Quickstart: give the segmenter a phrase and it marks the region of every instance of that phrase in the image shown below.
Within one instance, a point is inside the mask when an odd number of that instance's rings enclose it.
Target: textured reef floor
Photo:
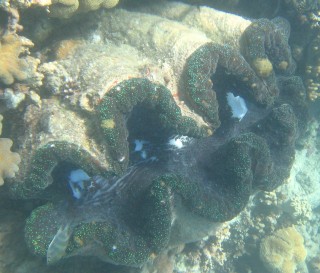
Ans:
[[[319,92],[319,1],[259,1],[251,6],[245,1],[160,1],[156,3],[151,1],[35,1],[0,1],[0,250],[0,272],[113,272],[144,273],[237,272],[320,273],[320,210],[318,165],[320,152],[318,96]]]

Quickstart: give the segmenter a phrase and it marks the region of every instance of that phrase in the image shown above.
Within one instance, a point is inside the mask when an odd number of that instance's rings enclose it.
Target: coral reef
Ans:
[[[164,8],[165,12],[160,12],[161,16],[173,18],[180,21],[180,19],[193,26],[201,25],[208,36],[207,30],[220,25],[226,17],[222,16],[217,20],[212,20],[214,23],[208,24],[211,21],[206,18],[210,13],[206,11],[211,9],[207,7],[212,7],[227,11],[232,13],[241,15],[245,18],[256,18],[258,22],[262,22],[261,18],[274,18],[279,15],[284,17],[289,20],[292,34],[290,39],[294,57],[303,78],[304,83],[308,90],[309,99],[313,101],[317,99],[319,95],[319,90],[318,69],[319,65],[318,60],[318,51],[320,23],[320,8],[319,1],[315,0],[302,1],[298,0],[286,0],[280,1],[276,0],[267,2],[263,1],[255,1],[255,3],[250,3],[246,0],[232,1],[188,1],[186,0],[182,2],[195,2],[199,5],[204,5],[199,7],[202,11],[202,17],[194,16],[187,6],[183,4],[184,8],[170,10],[170,8]],[[239,26],[238,28],[240,34],[246,26],[243,20],[233,22]],[[174,7],[176,4],[168,3],[162,3],[157,5],[161,11],[161,5]],[[287,66],[287,62],[280,62],[279,66],[282,70]],[[267,62],[268,70],[272,67]]]
[[[110,96],[119,93],[114,103],[129,103],[126,110],[114,110],[113,116],[108,124],[115,125],[104,129],[113,165],[120,164],[123,170],[128,162],[128,145],[126,141],[127,131],[124,127],[121,115],[128,116],[133,106],[144,101],[144,96],[137,97],[133,104],[129,101],[120,102],[120,97],[127,92],[127,88],[138,88],[136,81],[125,81],[131,78],[147,77],[153,84],[138,80],[146,85],[143,90],[155,88],[159,84],[167,86],[169,91],[162,87],[157,88],[161,96],[172,109],[167,108],[167,117],[161,115],[162,123],[168,123],[168,117],[178,114],[178,110],[169,95],[170,91],[184,116],[188,116],[189,128],[180,129],[185,123],[180,123],[181,119],[174,118],[176,125],[164,125],[176,129],[170,133],[181,133],[197,137],[212,133],[220,124],[216,94],[212,90],[211,75],[222,69],[232,78],[227,85],[218,78],[214,79],[214,83],[222,94],[237,85],[238,92],[251,98],[256,102],[270,105],[276,98],[279,92],[273,75],[270,84],[265,84],[265,79],[261,80],[235,47],[240,47],[239,42],[229,46],[220,46],[219,42],[208,39],[201,31],[193,30],[183,24],[151,15],[129,12],[122,10],[116,10],[107,15],[102,17],[99,27],[92,35],[100,37],[95,44],[85,43],[76,47],[68,58],[55,62],[43,64],[39,70],[45,75],[44,86],[54,95],[62,96],[75,106],[80,106],[83,110],[93,112],[105,94],[110,92]],[[276,35],[283,33],[283,43],[280,36],[276,39],[279,48],[276,52],[290,52],[286,43],[288,32],[280,32]],[[227,22],[242,19],[229,14]],[[232,33],[240,34],[236,31],[230,30],[230,38],[225,41],[232,41]],[[250,37],[257,35],[253,30],[245,35]],[[89,22],[97,19],[95,15],[87,18]],[[288,56],[287,63],[291,63],[290,55],[284,53],[284,57]],[[132,31],[127,32],[127,25],[132,25]],[[172,48],[172,40],[174,36],[176,45]],[[166,29],[171,35],[164,33],[161,29]],[[229,30],[230,25],[220,26]],[[265,35],[273,35],[263,29]],[[124,162],[116,162],[124,156]],[[259,30],[259,25],[254,27],[255,32]],[[44,140],[36,146],[46,144]],[[153,37],[149,37],[149,33],[154,33]],[[303,101],[304,97],[300,97],[298,101]],[[154,23],[161,21],[161,26]],[[276,28],[272,23],[270,29]],[[127,41],[126,45],[118,45]],[[122,133],[123,137],[115,137]],[[248,27],[248,20],[244,20]],[[142,35],[146,39],[139,39]],[[107,40],[107,44],[100,43]],[[265,21],[263,26],[269,24]],[[264,52],[264,48],[258,47]],[[195,128],[195,122],[199,128]],[[116,84],[123,82],[120,86]],[[145,27],[135,27],[137,25]],[[183,102],[188,99],[188,103]],[[196,115],[195,111],[201,115]]]
[[[308,201],[295,197],[291,199],[286,203],[282,205],[282,207],[284,211],[292,216],[292,218],[296,224],[304,224],[312,219],[312,209]]]
[[[11,139],[5,138],[0,138],[0,185],[1,187],[4,183],[4,179],[6,178],[10,178],[14,177],[16,172],[18,172],[19,168],[18,166],[21,161],[20,155],[18,153],[12,152],[11,153],[11,148],[13,143]],[[4,116],[0,115],[0,136],[2,133],[2,123],[3,117]]]
[[[53,0],[51,4],[49,9],[50,11],[50,16],[54,17],[63,18],[68,18],[70,17],[77,12],[86,12],[98,9],[102,7],[109,9],[114,7],[118,4],[119,0],[79,0],[81,1],[75,0],[63,0],[65,1],[57,0]]]
[[[14,177],[16,172],[19,170],[18,165],[21,162],[20,157],[18,153],[11,152],[10,149],[13,143],[12,140],[5,138],[0,138],[0,185],[3,185],[5,177],[6,178],[10,178]]]
[[[296,67],[290,52],[288,49],[288,42],[290,30],[290,26],[288,22],[282,18],[277,17],[270,22],[269,20],[261,19],[254,21],[245,31],[242,41],[244,46],[242,51],[246,59],[251,63],[258,74],[263,78],[270,79],[273,70],[277,70],[278,74],[282,74],[284,75],[291,74]],[[278,49],[277,52],[273,52],[275,43]],[[262,36],[265,38],[258,39]]]
[[[70,230],[56,260],[89,254],[109,263],[140,267],[157,254],[178,245],[196,241],[212,233],[220,224],[236,217],[249,204],[251,195],[259,190],[270,191],[282,184],[289,176],[295,153],[294,148],[296,137],[306,125],[307,116],[304,89],[300,78],[293,76],[295,65],[288,45],[289,29],[287,22],[279,18],[272,20],[262,19],[254,21],[208,8],[198,8],[182,4],[165,2],[162,7],[154,5],[136,11],[118,9],[85,14],[85,22],[73,21],[68,27],[68,37],[62,37],[54,52],[50,45],[48,49],[54,56],[54,62],[44,56],[39,72],[43,74],[43,89],[40,88],[41,104],[26,104],[22,114],[16,114],[25,124],[11,123],[5,133],[13,136],[22,160],[15,178],[9,178],[8,187],[12,198],[39,200],[26,222],[25,237],[29,249],[37,256],[46,257],[50,248],[61,231]],[[75,169],[81,169],[87,173],[92,187],[83,189],[85,195],[76,201],[68,182],[70,172]],[[99,8],[100,3],[86,8],[81,7],[82,3],[64,1],[50,5],[51,15],[61,17],[68,17],[78,12]],[[152,143],[158,160],[135,164],[132,144],[137,139]],[[241,96],[248,105],[248,113],[239,121],[233,118],[226,97],[228,92]],[[181,150],[168,150],[167,139],[173,135],[184,135],[195,138]],[[223,256],[218,260],[223,264]]]
[[[26,40],[22,40],[22,39],[15,35],[7,35],[2,37],[0,43],[0,81],[5,84],[9,85],[13,83],[15,79],[20,81],[26,79],[27,75],[25,71],[27,64],[23,59],[19,58],[19,56],[25,49],[24,47],[33,45],[30,41]]]
[[[298,264],[304,261],[307,253],[303,244],[303,237],[297,232],[295,228],[290,227],[276,231],[273,235],[266,238],[262,240],[260,248],[260,256],[262,260],[270,272],[283,273],[287,273],[294,272],[296,269]]]
[[[240,215],[236,220],[227,223],[231,234],[229,239],[224,239],[222,245],[226,258],[223,268],[218,265],[213,258],[204,258],[202,251],[200,252],[202,259],[202,263],[209,259],[213,264],[214,269],[218,272],[232,271],[250,270],[260,272],[263,264],[253,261],[259,258],[257,254],[260,248],[260,240],[273,234],[276,230],[281,229],[285,226],[290,226],[294,225],[304,239],[304,246],[307,251],[307,256],[305,262],[301,263],[296,270],[300,272],[310,272],[311,265],[310,261],[319,255],[319,238],[318,234],[319,212],[317,208],[319,205],[319,184],[317,166],[319,159],[318,152],[318,125],[316,121],[309,129],[311,133],[304,148],[296,151],[295,161],[288,180],[274,191],[270,192],[261,192],[254,197],[249,205]],[[214,247],[215,237],[203,242],[203,250],[210,249]],[[234,256],[241,256],[235,259]]]
[[[0,14],[2,18],[1,24],[5,24],[0,26],[0,81],[1,85],[10,85],[18,81],[23,81],[33,87],[41,85],[42,75],[37,72],[37,68],[40,61],[39,59],[31,56],[30,55],[29,49],[34,46],[31,40],[25,37],[16,34],[24,28],[19,23],[20,16],[18,11],[16,8],[10,7],[10,4],[2,6],[5,3],[0,3]]]
[[[268,144],[263,138],[251,133],[244,133],[221,146],[216,144],[216,139],[212,137],[196,141],[184,152],[174,155],[172,160],[167,163],[168,167],[163,167],[161,161],[153,166],[143,166],[128,172],[121,178],[116,180],[115,185],[119,182],[127,186],[120,186],[115,196],[110,198],[107,205],[98,200],[84,204],[81,208],[81,219],[74,223],[74,229],[64,256],[66,257],[80,253],[83,248],[91,248],[93,254],[101,251],[97,250],[102,246],[104,254],[98,255],[102,259],[117,264],[136,266],[142,265],[154,252],[158,252],[169,247],[201,238],[211,230],[215,222],[223,222],[231,219],[237,215],[246,205],[252,192],[258,189],[273,189],[286,174],[282,169],[289,169],[292,161],[281,163],[287,166],[279,166],[275,169],[275,154],[270,154],[269,147],[275,143]],[[60,202],[48,204],[33,211],[26,225],[26,240],[32,252],[38,255],[45,256],[49,245],[58,229],[68,217],[77,218],[73,213],[69,215],[68,211]],[[39,150],[33,159],[34,165],[38,167],[31,171],[30,177],[22,186],[26,198],[28,193],[41,198],[45,194],[47,185],[39,183],[48,180],[43,178],[58,160],[67,160],[66,155],[78,166],[84,166],[88,172],[93,173],[86,164],[75,161],[76,157],[84,161],[85,156],[78,150],[77,154],[73,156],[72,150],[63,143],[49,143],[43,150]],[[278,148],[285,157],[291,157],[287,147],[293,147],[291,143],[287,141],[284,148],[283,143]],[[189,157],[189,153],[194,154],[195,159],[186,166],[179,162],[185,162],[185,157]],[[219,190],[219,194],[202,190],[206,182],[208,188]],[[99,215],[111,215],[104,220],[97,220],[92,211]],[[286,132],[288,140],[292,140],[293,129]],[[64,194],[59,193],[52,188],[50,196],[54,193],[63,198]],[[212,173],[208,168],[219,169],[219,173]],[[40,162],[45,162],[45,168],[40,168]],[[287,120],[293,119],[288,114],[284,114]],[[204,180],[201,174],[207,172],[207,176]],[[132,207],[138,213],[133,215]],[[196,150],[202,151],[197,156]],[[175,163],[177,158],[182,159]],[[259,128],[264,126],[262,122]],[[15,189],[16,195],[19,189]],[[276,108],[274,112],[280,111]]]
[[[3,98],[5,100],[7,108],[10,109],[14,109],[18,107],[19,105],[25,98],[26,97],[24,93],[20,92],[15,93],[12,89],[8,88],[7,87],[4,91]]]
[[[13,1],[5,0],[0,2],[0,10],[5,12],[9,18],[8,25],[10,32],[14,32],[19,31],[23,28],[18,22],[20,16],[18,11],[27,9],[31,7],[37,6],[44,7],[50,4],[52,0],[30,0],[32,1],[26,0],[15,0]]]
[[[114,56],[121,50],[121,62],[118,53],[119,64],[115,64],[113,57],[101,55],[101,49],[86,45],[77,49],[74,58],[85,60],[84,50],[90,51],[93,56],[100,56],[96,61],[89,60],[96,69],[106,71],[93,88],[100,90],[99,98],[102,98],[105,92],[116,83],[127,78],[146,76],[151,81],[165,85],[175,97],[183,114],[191,116],[199,123],[203,119],[213,130],[219,127],[218,106],[216,96],[218,79],[212,83],[209,75],[213,76],[221,70],[225,70],[232,78],[231,84],[237,85],[239,93],[251,98],[256,102],[266,105],[271,105],[277,97],[279,93],[273,72],[267,79],[260,77],[239,52],[240,42],[240,36],[244,29],[240,33],[233,29],[227,22],[234,20],[243,21],[243,25],[249,28],[250,22],[233,15],[227,15],[226,24],[220,26],[220,31],[227,30],[224,36],[212,35],[212,40],[207,38],[199,27],[199,30],[191,29],[186,25],[159,17],[145,14],[116,10],[102,18],[100,25],[93,35],[101,41],[105,40],[111,42],[104,48]],[[245,36],[253,40],[258,34],[267,37],[274,35],[276,54],[270,57],[274,67],[278,67],[281,62],[287,62],[286,73],[290,74],[294,67],[287,42],[289,32],[281,30],[283,25],[277,26],[278,21],[273,23],[264,21],[264,22],[245,32]],[[86,69],[81,67],[81,62],[75,68],[71,59],[54,65],[63,65],[63,69],[58,68],[54,71],[62,71],[67,70],[72,81],[80,82],[80,89],[92,90],[93,72],[86,71],[86,80],[78,75],[78,69]],[[260,43],[255,52],[262,51],[261,56],[265,55],[265,51],[271,52],[270,48],[263,48]],[[41,69],[48,79],[56,75],[51,71]],[[53,82],[47,89],[65,89],[65,87],[59,86]],[[234,87],[226,85],[218,87],[221,89],[230,89]],[[139,59],[138,54],[146,56],[144,63]],[[93,96],[88,92],[81,98]],[[126,47],[117,47],[121,43],[126,43]],[[136,65],[130,64],[136,56]],[[126,31],[129,24],[132,28],[130,32]],[[202,14],[201,9],[197,15],[199,18]],[[220,12],[216,12],[221,17],[225,15]],[[196,9],[188,8],[196,14]],[[165,28],[169,34],[160,30]],[[210,30],[215,34],[216,28]],[[276,70],[280,75],[283,71]],[[105,66],[101,65],[103,58]],[[142,35],[146,39],[139,39]],[[116,77],[114,82],[109,81]],[[187,105],[183,102],[188,99]],[[116,43],[116,48],[111,44]],[[106,70],[109,64],[110,69]],[[259,29],[261,33],[256,33]],[[221,37],[226,37],[221,41]],[[176,44],[173,48],[172,43]],[[254,42],[250,44],[258,44]],[[245,43],[242,47],[246,47]],[[76,100],[80,100],[74,96]]]
[[[294,28],[291,45],[292,44],[294,55],[302,72],[302,76],[308,92],[309,98],[312,101],[316,100],[319,95],[319,89],[320,85],[319,78],[319,49],[318,49],[320,33],[320,18],[319,14],[320,8],[319,1],[312,0],[308,1],[290,0],[286,0],[284,3],[286,8],[285,11]]]
[[[218,70],[220,65],[232,75],[238,79],[238,84],[245,86],[247,95],[253,96],[256,102],[267,105],[272,105],[278,94],[279,91],[276,85],[273,71],[275,68],[278,75],[285,75],[292,74],[295,68],[295,64],[292,58],[288,43],[290,28],[287,21],[279,18],[272,20],[257,20],[253,22],[244,18],[205,7],[198,8],[177,2],[170,2],[162,4],[154,4],[141,9],[155,14],[179,21],[187,25],[203,31],[215,44],[215,48],[207,50],[205,57],[206,60],[210,60],[209,54],[217,56],[215,62],[207,64],[204,61],[203,66],[208,65],[211,69],[210,73],[214,73]],[[198,59],[197,66],[201,67]],[[197,78],[197,74],[193,74],[194,78]],[[267,81],[267,87],[263,84]]]
[[[320,95],[320,84],[319,80],[320,74],[320,50],[319,46],[320,38],[320,30],[319,32],[314,38],[308,47],[308,51],[306,60],[305,75],[304,79],[307,87],[308,94],[310,99],[313,100],[317,99]]]
[[[299,0],[285,0],[284,2],[288,5],[289,9],[294,11],[300,18],[300,20],[304,20],[304,22],[308,22],[309,25],[313,28],[319,28],[319,22],[320,20],[318,12],[320,7],[319,2],[316,0],[303,1]]]

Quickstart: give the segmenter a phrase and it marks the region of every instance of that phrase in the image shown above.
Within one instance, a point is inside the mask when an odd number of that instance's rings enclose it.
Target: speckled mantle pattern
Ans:
[[[97,13],[101,20],[98,28],[94,32],[89,26],[82,38],[82,42],[64,59],[42,65],[44,84],[52,97],[43,100],[41,112],[35,118],[31,113],[36,112],[35,106],[29,106],[24,119],[29,122],[28,130],[17,139],[23,161],[19,176],[12,182],[11,193],[17,198],[42,198],[43,193],[53,182],[50,172],[62,161],[70,162],[92,174],[113,172],[121,175],[127,168],[129,161],[128,129],[126,123],[127,118],[137,106],[146,108],[156,115],[159,128],[174,134],[183,134],[199,138],[211,135],[227,118],[228,107],[223,100],[226,91],[233,88],[252,103],[270,109],[270,115],[258,126],[247,127],[251,134],[232,137],[219,152],[225,159],[226,164],[219,168],[227,173],[232,168],[235,188],[226,189],[226,196],[233,195],[234,201],[226,199],[222,207],[205,202],[211,196],[205,196],[200,181],[190,181],[178,171],[158,179],[146,190],[147,194],[140,200],[142,204],[148,203],[150,209],[141,213],[150,221],[146,228],[137,232],[129,230],[122,248],[115,254],[112,247],[119,242],[118,229],[108,223],[96,223],[80,225],[74,230],[74,238],[80,238],[82,242],[75,240],[69,245],[66,256],[81,252],[82,247],[90,244],[98,236],[106,252],[102,258],[117,264],[141,265],[155,252],[159,252],[169,246],[172,219],[170,203],[172,193],[192,204],[187,209],[192,219],[193,213],[212,222],[229,220],[239,213],[246,204],[253,188],[271,190],[286,178],[293,161],[294,142],[297,129],[294,111],[301,115],[298,122],[304,121],[305,96],[300,78],[292,76],[294,65],[287,42],[289,33],[283,20],[259,20],[253,23],[244,20],[248,27],[229,44],[224,45],[200,29],[191,28],[186,24],[153,15],[121,10]],[[47,247],[59,225],[49,221],[56,212],[55,205],[50,203],[35,210],[29,220],[26,230],[28,245],[35,254],[45,257]],[[272,70],[260,75],[252,65],[257,57],[272,64]],[[261,165],[250,165],[262,156],[267,160]],[[273,176],[267,181],[261,181],[261,173]],[[291,96],[287,95],[288,84],[293,86]],[[255,43],[257,36],[266,38],[260,43]],[[65,81],[55,81],[54,76],[69,80]],[[40,224],[44,232],[39,232],[36,227]],[[280,167],[274,171],[269,164]],[[259,186],[253,187],[255,179]],[[218,164],[212,157],[212,164]],[[199,189],[193,192],[195,184]],[[282,105],[283,101],[292,106]],[[230,18],[240,18],[229,14]],[[129,244],[134,240],[134,248]]]

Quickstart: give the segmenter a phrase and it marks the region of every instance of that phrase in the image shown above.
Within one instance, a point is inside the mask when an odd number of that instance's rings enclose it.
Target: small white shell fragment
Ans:
[[[173,146],[173,148],[180,149],[186,146],[186,144],[190,142],[191,140],[191,138],[187,136],[174,136],[173,138],[169,139],[168,145]]]
[[[234,94],[230,92],[228,92],[227,95],[227,100],[228,104],[231,108],[232,113],[232,117],[239,119],[240,122],[242,119],[246,114],[248,110],[244,99],[242,97],[238,96],[234,96]]]

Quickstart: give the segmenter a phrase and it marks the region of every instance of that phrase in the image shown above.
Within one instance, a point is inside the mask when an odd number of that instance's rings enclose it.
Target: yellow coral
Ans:
[[[63,18],[67,18],[71,17],[74,13],[81,12],[87,12],[93,10],[99,9],[100,7],[104,7],[109,9],[114,7],[118,4],[119,0],[64,0],[53,0],[51,5],[50,8],[50,15],[53,17]]]
[[[118,4],[119,0],[107,0],[109,1],[104,1],[103,3],[103,7],[107,8],[109,9],[114,7]]]
[[[53,0],[49,10],[50,10],[50,16],[54,17],[63,18],[68,18],[70,17],[78,10],[79,6],[79,1],[77,0]]]
[[[267,77],[272,73],[273,69],[272,63],[266,58],[256,58],[252,63],[253,68],[260,77],[265,78]]]
[[[304,243],[303,237],[301,235],[294,227],[287,227],[279,230],[272,235],[265,238],[261,241],[260,250],[260,257],[269,271],[273,273],[294,273],[297,265],[305,260],[307,254],[303,243]]]
[[[11,178],[15,176],[15,171],[16,173],[19,169],[18,164],[19,164],[21,160],[19,154],[17,153],[11,152],[10,149],[13,143],[11,139],[4,138],[0,138],[0,185],[3,185],[4,181],[4,178]]]
[[[102,120],[101,125],[102,128],[109,129],[115,128],[115,124],[116,125],[114,120],[112,119],[105,119],[107,120]]]
[[[26,67],[26,63],[24,63],[24,60],[20,59],[19,56],[25,49],[24,46],[27,45],[31,47],[32,43],[26,44],[25,43],[22,38],[14,34],[10,34],[3,37],[0,41],[0,81],[5,84],[9,85],[13,83],[15,79],[18,80],[22,80],[26,79],[27,75],[24,71]]]
[[[287,69],[289,65],[287,61],[281,61],[278,66],[279,69],[283,71],[285,71]]]

